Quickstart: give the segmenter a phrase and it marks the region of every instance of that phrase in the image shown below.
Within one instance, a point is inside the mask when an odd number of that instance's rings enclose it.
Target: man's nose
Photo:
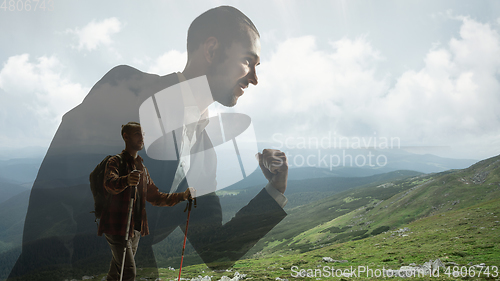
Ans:
[[[248,78],[250,84],[257,85],[258,83],[258,79],[255,68],[254,70],[253,70],[248,74],[249,76],[249,80]]]

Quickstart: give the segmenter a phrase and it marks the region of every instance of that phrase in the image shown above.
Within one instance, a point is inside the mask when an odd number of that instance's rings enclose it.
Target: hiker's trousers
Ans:
[[[122,263],[125,244],[125,237],[118,235],[113,235],[105,234],[105,237],[111,249],[112,254],[112,258],[109,270],[106,281],[120,281],[120,274]],[[138,246],[141,235],[139,231],[134,230],[134,237],[127,240],[127,248],[125,254],[126,255],[122,281],[135,281],[136,273],[136,266],[134,257],[137,251]]]

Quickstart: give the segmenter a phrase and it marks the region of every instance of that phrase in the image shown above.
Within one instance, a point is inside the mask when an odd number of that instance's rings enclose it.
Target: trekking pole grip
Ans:
[[[191,211],[193,203],[194,200],[194,205],[195,209],[197,207],[196,198],[192,199],[188,199],[188,203],[185,208],[184,211],[185,212],[189,210],[190,211]]]

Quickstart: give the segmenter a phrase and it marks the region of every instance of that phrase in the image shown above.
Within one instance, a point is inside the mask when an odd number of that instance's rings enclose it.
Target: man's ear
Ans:
[[[203,45],[203,51],[204,57],[207,62],[211,64],[214,61],[215,57],[216,51],[220,46],[218,40],[214,37],[213,36],[206,39]]]

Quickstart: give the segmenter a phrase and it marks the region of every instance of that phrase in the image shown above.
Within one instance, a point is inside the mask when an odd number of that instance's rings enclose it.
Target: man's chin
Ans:
[[[228,107],[234,107],[237,103],[238,97],[233,95],[234,96],[230,96],[232,97],[222,101],[217,101],[222,105]]]
[[[234,103],[223,103],[219,102],[220,104],[226,107],[234,107],[236,105],[236,101],[232,102]]]

